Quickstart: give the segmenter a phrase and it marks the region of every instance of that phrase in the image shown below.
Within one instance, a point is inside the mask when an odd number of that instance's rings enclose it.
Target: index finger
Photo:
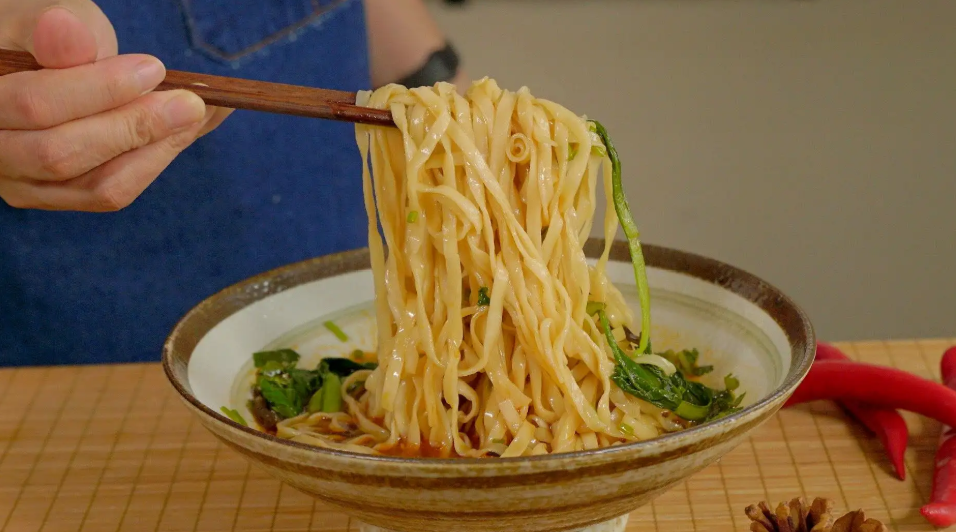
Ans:
[[[94,63],[63,69],[50,69],[28,72],[21,72],[0,77],[0,129],[17,130],[39,130],[120,107],[151,91],[165,79],[165,68],[159,60],[151,56],[139,53],[108,58]]]

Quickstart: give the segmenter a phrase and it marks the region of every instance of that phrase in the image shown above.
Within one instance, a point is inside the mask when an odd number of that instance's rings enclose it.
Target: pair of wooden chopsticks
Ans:
[[[155,90],[186,89],[200,96],[208,105],[236,109],[242,109],[374,125],[395,126],[390,111],[363,107],[355,105],[356,93],[339,91],[186,72],[169,70],[164,81]],[[0,49],[0,76],[20,72],[43,69],[29,53]]]

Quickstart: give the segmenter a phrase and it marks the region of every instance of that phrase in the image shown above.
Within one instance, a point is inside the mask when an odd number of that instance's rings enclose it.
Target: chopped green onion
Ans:
[[[324,326],[336,336],[339,340],[343,342],[348,342],[349,338],[344,331],[331,321],[324,322]]]
[[[237,410],[233,409],[224,406],[220,408],[222,412],[233,421],[239,424],[245,426],[249,427],[245,420]]]
[[[477,301],[478,306],[486,306],[490,304],[490,298],[488,292],[489,291],[488,287],[480,287],[479,291],[478,302]]]
[[[606,303],[600,302],[588,301],[586,308],[586,313],[589,315],[593,315],[602,310],[606,310]]]
[[[568,161],[573,160],[577,154],[579,149],[577,144],[573,144],[569,145],[569,150]]]
[[[627,435],[632,436],[636,436],[632,427],[622,422],[619,427],[619,430]]]
[[[498,438],[500,439],[493,439],[492,438],[491,443],[496,444],[504,444],[506,443],[504,439]]]
[[[339,376],[333,373],[330,373],[325,376],[325,382],[321,390],[323,394],[322,401],[322,412],[331,413],[342,411],[341,382]]]
[[[419,212],[414,210],[408,213],[406,219],[408,224],[409,223],[414,223],[418,220],[419,216]]]
[[[630,211],[622,183],[621,162],[606,130],[600,122],[594,121],[589,121],[589,129],[593,128],[604,144],[612,165],[612,194],[614,206],[622,228],[627,239],[634,270],[642,317],[642,328],[641,341],[638,347],[638,352],[649,353],[649,333],[651,329],[650,308],[650,293],[647,280],[644,258],[639,238],[639,232]]]

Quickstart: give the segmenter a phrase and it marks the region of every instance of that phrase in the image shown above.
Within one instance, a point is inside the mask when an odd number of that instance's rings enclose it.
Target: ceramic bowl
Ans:
[[[747,408],[729,417],[647,441],[603,449],[535,457],[464,459],[377,457],[316,448],[284,440],[237,424],[219,412],[222,405],[238,406],[234,400],[243,389],[241,376],[249,371],[252,352],[268,347],[296,347],[309,367],[324,352],[347,353],[356,347],[373,347],[374,314],[368,310],[374,296],[366,249],[300,262],[262,274],[221,291],[196,306],[175,327],[164,346],[163,363],[169,380],[204,426],[229,447],[280,480],[358,519],[367,529],[424,532],[557,531],[582,529],[608,531],[623,530],[627,514],[722,457],[777,411],[808,372],[816,347],[809,319],[787,296],[761,279],[721,262],[673,249],[645,245],[651,293],[654,349],[697,347],[704,363],[716,366],[715,380],[732,371],[740,380]],[[634,305],[634,278],[625,244],[614,243],[608,275]],[[344,344],[321,326],[324,319],[336,319],[350,339]],[[592,239],[585,248],[589,257],[598,257],[604,242]]]

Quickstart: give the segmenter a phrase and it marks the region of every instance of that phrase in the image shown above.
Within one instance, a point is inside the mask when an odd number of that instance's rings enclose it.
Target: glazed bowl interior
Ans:
[[[356,349],[375,350],[374,290],[366,252],[358,251],[291,266],[298,272],[266,273],[231,295],[227,292],[213,297],[236,299],[227,308],[220,305],[192,317],[216,321],[197,342],[189,358],[186,385],[193,398],[227,422],[219,411],[222,406],[234,407],[250,420],[243,398],[248,396],[251,372],[251,354],[257,350],[292,347],[302,354],[301,367],[314,367],[323,356],[344,356]],[[689,255],[646,245],[652,300],[652,335],[654,350],[698,348],[703,363],[716,367],[703,381],[720,389],[724,375],[731,373],[739,378],[745,406],[757,404],[782,387],[788,377],[798,377],[806,360],[794,360],[807,345],[809,324],[799,312],[787,312],[792,306],[778,304],[779,308],[766,308],[774,299],[752,300],[771,288],[755,278],[748,284],[742,272],[730,279],[735,286],[724,287],[712,280],[679,269],[681,264],[661,262],[669,257],[673,262]],[[607,268],[609,279],[617,285],[639,317],[633,271],[625,249],[618,245]],[[344,343],[322,324],[331,319],[349,336]],[[594,240],[588,250],[592,256],[601,248]],[[721,264],[703,259],[715,269]],[[721,273],[712,269],[705,273]]]

